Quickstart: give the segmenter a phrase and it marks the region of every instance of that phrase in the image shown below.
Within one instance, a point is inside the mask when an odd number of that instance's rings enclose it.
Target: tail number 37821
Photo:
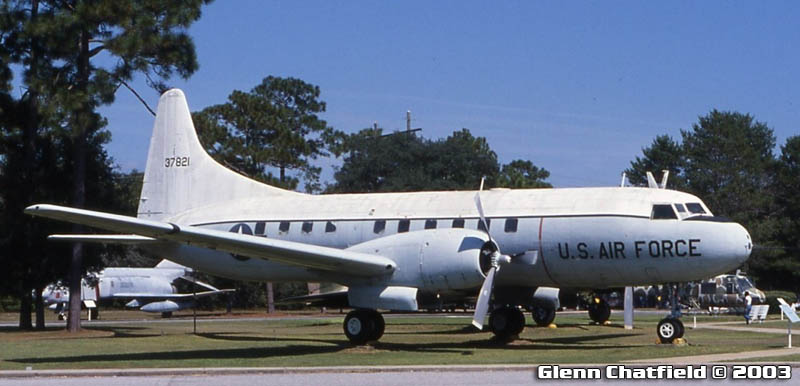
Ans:
[[[169,157],[165,158],[165,162],[164,164],[166,168],[177,167],[188,167],[190,164],[190,157],[186,156],[187,157]]]

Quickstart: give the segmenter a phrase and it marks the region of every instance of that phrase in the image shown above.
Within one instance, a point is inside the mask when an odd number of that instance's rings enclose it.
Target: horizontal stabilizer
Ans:
[[[328,271],[335,271],[342,274],[368,277],[390,274],[396,269],[396,263],[390,259],[378,255],[261,237],[164,222],[74,208],[52,205],[38,204],[26,208],[25,213],[35,216],[65,221],[123,233],[132,233],[153,238],[223,251],[249,257],[270,260],[289,265]]]
[[[226,293],[230,293],[235,292],[235,289],[221,289],[223,290],[209,291],[205,291],[194,293],[165,294],[163,293],[115,293],[110,297],[115,298],[119,298],[150,299],[175,299],[184,300],[188,299],[206,297]]]
[[[207,283],[195,280],[195,279],[189,276],[182,276],[178,278],[181,279],[186,280],[186,281],[197,285],[201,287],[203,287],[211,291],[218,291],[219,289]]]
[[[79,242],[86,243],[120,244],[133,245],[152,243],[159,241],[155,238],[136,235],[105,235],[89,234],[85,235],[75,234],[69,235],[56,234],[48,236],[48,240],[53,241]]]
[[[318,306],[341,307],[348,307],[348,293],[347,289],[342,291],[328,292],[324,293],[292,297],[281,299],[276,302],[282,304],[310,303]]]

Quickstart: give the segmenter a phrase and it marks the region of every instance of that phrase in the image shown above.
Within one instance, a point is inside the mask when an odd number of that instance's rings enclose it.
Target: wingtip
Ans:
[[[25,208],[23,212],[26,214],[29,214],[34,213],[38,211],[41,205],[39,204],[33,204],[35,205],[31,205]]]
[[[478,322],[474,320],[472,321],[472,325],[476,327],[478,330],[482,330],[483,328],[483,324]]]

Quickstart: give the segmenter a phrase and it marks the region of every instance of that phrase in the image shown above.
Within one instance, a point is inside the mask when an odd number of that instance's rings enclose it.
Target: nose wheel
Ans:
[[[381,314],[375,310],[367,309],[357,309],[348,313],[344,320],[343,327],[345,334],[352,344],[361,345],[371,341],[378,341],[382,336],[385,329],[385,321]]]
[[[685,331],[683,323],[679,319],[675,318],[663,318],[659,323],[657,327],[657,334],[659,339],[661,343],[672,343],[675,339],[682,338]]]

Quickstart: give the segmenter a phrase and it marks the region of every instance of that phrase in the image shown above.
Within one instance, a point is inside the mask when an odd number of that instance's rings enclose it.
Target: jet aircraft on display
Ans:
[[[137,217],[45,204],[32,205],[25,210],[28,214],[85,225],[121,234],[56,236],[50,238],[89,242],[136,243],[153,254],[217,276],[243,280],[331,282],[346,286],[350,311],[343,322],[344,334],[355,344],[378,340],[384,332],[384,320],[378,310],[417,311],[421,300],[438,297],[462,298],[479,295],[472,323],[481,329],[488,314],[488,326],[497,337],[510,338],[522,332],[526,321],[520,307],[533,305],[539,287],[594,289],[698,280],[735,269],[747,259],[753,246],[748,232],[739,224],[714,215],[697,196],[673,190],[630,187],[456,191],[431,192],[310,195],[276,188],[250,179],[225,168],[210,157],[199,143],[183,91],[172,89],[161,95],[151,140]],[[683,329],[679,320],[668,318],[659,323],[658,334],[668,340],[676,338]]]
[[[235,291],[231,289],[218,289],[209,284],[198,281],[194,278],[192,269],[167,260],[163,260],[153,268],[108,267],[98,273],[88,275],[92,280],[82,280],[81,301],[90,311],[91,317],[97,318],[96,302],[117,299],[131,299],[125,307],[136,308],[145,312],[160,313],[164,316],[171,316],[172,312],[193,307],[196,299]],[[43,291],[43,302],[60,315],[68,305],[70,294],[68,288],[58,284],[50,284]],[[174,284],[179,280],[204,288],[202,291],[191,293],[178,293]],[[62,240],[69,240],[71,237],[65,236]]]

